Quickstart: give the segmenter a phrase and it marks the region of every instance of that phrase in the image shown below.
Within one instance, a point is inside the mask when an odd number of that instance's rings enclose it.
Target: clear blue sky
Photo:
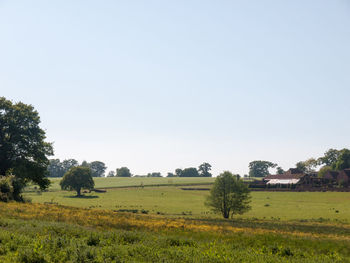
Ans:
[[[102,160],[112,169],[127,165],[135,175],[159,170],[164,174],[179,167],[196,167],[204,161],[211,163],[215,174],[227,170],[242,174],[247,173],[249,161],[262,159],[275,162],[287,169],[298,161],[320,156],[330,147],[339,148],[350,147],[350,4],[349,0],[251,1],[180,1],[63,1],[32,1],[0,0],[0,95],[12,100],[31,104],[38,110],[49,141],[54,142],[55,156],[62,159],[71,158],[90,161]]]

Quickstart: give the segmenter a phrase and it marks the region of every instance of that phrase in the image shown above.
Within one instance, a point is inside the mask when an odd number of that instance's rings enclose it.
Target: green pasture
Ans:
[[[54,182],[53,187],[54,191],[42,192],[44,193],[29,192],[24,195],[30,199],[35,203],[43,203],[48,202],[57,203],[63,205],[87,208],[94,208],[118,210],[122,209],[137,210],[146,210],[151,214],[164,214],[170,216],[205,217],[217,217],[217,215],[212,214],[209,209],[204,203],[209,191],[189,190],[182,190],[182,188],[194,188],[198,187],[209,188],[211,185],[198,185],[194,187],[186,186],[171,186],[171,182],[175,184],[180,182],[186,184],[209,182],[211,178],[177,178],[169,182],[172,179],[162,178],[99,178],[95,180],[97,187],[127,186],[125,185],[135,186],[139,185],[142,181],[144,185],[160,183],[167,184],[169,186],[149,187],[107,188],[107,193],[86,193],[84,197],[80,198],[75,197],[75,192],[61,191],[55,185],[57,181]],[[244,215],[236,216],[242,218],[251,218],[285,220],[337,220],[346,221],[350,220],[350,193],[342,192],[252,192],[252,210]]]
[[[94,178],[95,188],[110,188],[119,187],[136,186],[140,186],[145,185],[143,186],[156,185],[180,185],[203,184],[210,184],[214,182],[216,178],[202,177],[197,178],[175,177],[170,178],[164,177],[109,177],[105,178]],[[60,190],[59,182],[63,178],[50,178],[51,182],[52,182],[49,191],[53,191]]]

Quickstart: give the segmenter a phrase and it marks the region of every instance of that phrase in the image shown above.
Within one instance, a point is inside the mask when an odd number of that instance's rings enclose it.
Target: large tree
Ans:
[[[234,175],[230,172],[226,171],[218,176],[216,179],[205,204],[210,207],[211,207],[213,211],[221,214],[225,218],[231,217],[235,214],[242,214],[250,209],[250,193],[248,188],[238,177]]]
[[[313,158],[309,158],[309,159],[305,161],[301,161],[297,163],[296,162],[296,167],[300,172],[307,173],[315,172],[315,168],[318,166],[319,162],[319,161]]]
[[[181,177],[183,170],[181,168],[177,168],[175,171],[176,178],[177,177]]]
[[[79,162],[77,160],[73,159],[65,159],[62,163],[62,165],[64,172],[65,173],[73,167],[75,167],[79,166]]]
[[[249,163],[249,176],[252,177],[264,177],[268,175],[269,175],[269,168],[274,168],[278,165],[271,162],[267,161],[256,160]]]
[[[285,172],[282,167],[278,166],[276,169],[276,173],[279,174],[284,174]]]
[[[208,163],[205,162],[199,166],[198,171],[200,176],[203,177],[212,177],[212,174],[210,172],[212,166]]]
[[[69,170],[64,176],[61,181],[60,184],[62,190],[74,190],[77,192],[77,196],[81,196],[81,189],[87,189],[91,190],[94,186],[94,182],[91,174],[91,170],[89,167],[77,166],[79,167],[74,167]]]
[[[73,167],[75,167],[79,165],[78,161],[74,159],[67,159],[62,162],[60,162],[60,159],[52,159],[48,160],[50,161],[48,168],[48,176],[51,177],[63,177],[65,173]]]
[[[52,144],[45,141],[46,138],[44,130],[40,128],[40,118],[38,113],[33,106],[22,103],[23,102],[14,103],[0,96],[0,176],[12,173],[19,182],[24,186],[28,181],[38,185],[41,189],[45,189],[49,186],[50,182],[46,176],[49,163],[48,156],[53,155],[53,151]]]
[[[64,173],[61,163],[59,159],[50,159],[49,161],[48,172],[48,176],[51,177],[63,177]]]
[[[116,176],[119,177],[131,177],[132,175],[130,171],[127,167],[121,167],[122,168],[118,168],[116,171]]]
[[[99,161],[94,161],[88,164],[92,172],[92,176],[95,177],[103,177],[107,168],[103,162]]]
[[[115,172],[116,171],[109,171],[107,175],[107,177],[114,177],[116,175]]]
[[[350,150],[348,149],[344,149],[340,151],[340,155],[339,155],[335,166],[336,170],[341,170],[345,169],[350,168]]]
[[[325,152],[323,157],[318,158],[318,163],[320,164],[324,164],[325,166],[329,166],[335,169],[338,158],[341,153],[341,151],[340,150],[332,149],[332,148]]]
[[[180,177],[199,177],[199,176],[198,172],[196,168],[190,167],[191,168],[186,168],[183,170],[182,171]]]

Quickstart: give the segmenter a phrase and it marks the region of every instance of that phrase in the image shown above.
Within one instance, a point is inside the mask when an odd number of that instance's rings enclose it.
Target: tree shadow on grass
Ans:
[[[80,195],[80,196],[75,195],[73,196],[64,196],[64,198],[70,198],[85,199],[92,199],[99,198],[99,196],[93,195],[87,195],[89,196],[84,195]]]

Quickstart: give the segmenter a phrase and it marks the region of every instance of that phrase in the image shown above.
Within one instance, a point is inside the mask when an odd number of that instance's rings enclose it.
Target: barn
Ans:
[[[307,174],[305,174],[301,172],[297,169],[295,168],[291,168],[286,172],[282,174],[270,175],[266,176],[264,179],[267,185],[295,185]]]

